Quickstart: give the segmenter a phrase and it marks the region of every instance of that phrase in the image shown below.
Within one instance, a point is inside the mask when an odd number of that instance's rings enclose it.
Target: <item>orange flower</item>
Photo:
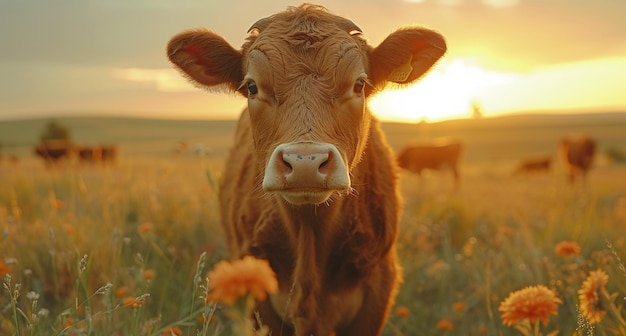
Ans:
[[[66,221],[70,222],[74,220],[74,214],[71,212],[66,212],[63,217]]]
[[[453,305],[453,310],[461,312],[465,310],[465,306],[464,302],[455,302]]]
[[[144,302],[145,302],[144,298],[140,297],[136,298],[137,297],[126,297],[123,301],[123,306],[131,308],[137,308],[143,306]]]
[[[173,327],[167,328],[163,333],[164,336],[182,336],[183,334],[181,329],[175,326]]]
[[[73,225],[69,224],[64,224],[63,226],[63,230],[65,231],[68,236],[75,236],[76,234],[76,229]]]
[[[512,326],[524,319],[529,319],[532,324],[541,319],[544,325],[548,324],[550,315],[558,315],[557,307],[562,301],[556,296],[554,292],[542,285],[530,286],[511,293],[506,299],[501,302],[499,309],[502,313],[502,321],[504,325]]]
[[[556,255],[559,256],[578,256],[582,253],[581,252],[579,245],[575,242],[571,241],[561,241],[555,246],[554,250]]]
[[[156,272],[154,270],[150,269],[143,271],[143,278],[146,280],[150,280],[154,278],[156,274]]]
[[[439,330],[446,330],[451,331],[454,329],[454,325],[451,321],[443,319],[437,322],[436,328]]]
[[[211,291],[211,298],[231,305],[238,299],[250,293],[258,300],[265,300],[267,295],[278,292],[278,284],[276,277],[267,260],[257,259],[251,256],[246,256],[242,259],[231,262],[225,261],[220,261],[208,275],[208,286]]]
[[[121,298],[127,296],[129,293],[129,288],[125,286],[121,286],[115,289],[115,296],[119,298]]]
[[[139,224],[138,231],[140,234],[145,234],[153,230],[153,224],[149,222],[145,222],[140,225]]]
[[[7,264],[4,259],[0,259],[0,277],[3,278],[6,274],[11,273],[12,269],[12,265]]]
[[[583,283],[578,291],[581,312],[590,323],[597,323],[601,322],[606,312],[602,304],[601,296],[606,290],[605,286],[608,284],[608,275],[602,270],[598,269],[597,271],[591,271],[588,277]]]
[[[410,312],[408,308],[405,306],[401,306],[396,309],[396,316],[401,317],[405,317],[409,316]]]

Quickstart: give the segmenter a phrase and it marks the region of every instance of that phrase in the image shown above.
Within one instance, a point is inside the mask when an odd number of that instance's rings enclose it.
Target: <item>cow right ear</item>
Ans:
[[[167,48],[167,54],[170,61],[189,79],[202,87],[209,88],[213,88],[220,85],[226,85],[230,90],[237,91],[243,78],[241,61],[242,55],[220,36],[207,30],[192,30],[180,34],[173,37],[169,42]]]

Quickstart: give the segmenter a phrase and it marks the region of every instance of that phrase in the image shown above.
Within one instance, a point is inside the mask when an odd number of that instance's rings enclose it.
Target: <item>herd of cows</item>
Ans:
[[[434,170],[450,170],[453,176],[455,185],[458,189],[460,181],[459,163],[460,163],[464,145],[459,141],[448,141],[443,143],[412,145],[407,146],[400,151],[397,158],[398,165],[406,171],[421,175],[422,171],[429,169]],[[572,184],[577,179],[584,180],[592,165],[596,149],[596,141],[587,135],[581,136],[572,136],[563,138],[558,145],[561,161],[567,172],[568,178]],[[522,174],[542,172],[548,172],[552,169],[553,161],[552,156],[541,156],[522,159],[516,167],[513,174]]]
[[[59,164],[61,162],[67,161],[76,158],[79,163],[111,163],[115,161],[118,155],[118,150],[116,145],[99,145],[95,146],[75,145],[68,141],[64,140],[47,140],[39,143],[34,149],[34,153],[39,157],[43,159],[46,164],[50,166]]]

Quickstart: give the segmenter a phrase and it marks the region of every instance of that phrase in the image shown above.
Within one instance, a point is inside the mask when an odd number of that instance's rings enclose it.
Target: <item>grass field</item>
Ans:
[[[421,178],[403,173],[401,181],[405,204],[398,244],[405,278],[384,335],[494,335],[549,334],[558,329],[560,335],[626,335],[623,306],[626,301],[626,230],[626,166],[607,155],[611,150],[626,153],[626,116],[616,115],[554,117],[546,116],[457,121],[420,125],[384,124],[390,143],[396,150],[409,142],[447,136],[462,139],[466,145],[460,190],[453,190],[451,177],[444,173],[429,173]],[[226,256],[217,207],[216,185],[234,126],[234,122],[172,121],[103,118],[99,119],[58,119],[70,128],[75,142],[87,144],[115,143],[122,152],[115,165],[81,166],[71,163],[50,171],[30,153],[46,120],[0,121],[0,140],[3,156],[15,155],[19,162],[0,161],[0,273],[4,284],[0,291],[0,334],[12,335],[227,335],[230,320],[224,310],[204,301],[206,272]],[[558,139],[565,134],[587,132],[599,141],[599,155],[586,183],[568,184],[558,160],[550,173],[530,175],[510,175],[521,157],[556,154]],[[538,323],[526,329],[504,325],[500,305],[512,292],[540,284],[552,290],[561,302],[547,324]],[[595,324],[582,317],[578,292],[591,272],[600,269],[607,273],[609,282],[594,289],[600,296],[596,309],[607,313]],[[565,241],[579,248],[565,254],[557,245]],[[174,149],[181,140],[190,146],[175,156]],[[194,149],[201,144],[210,150],[199,156]]]

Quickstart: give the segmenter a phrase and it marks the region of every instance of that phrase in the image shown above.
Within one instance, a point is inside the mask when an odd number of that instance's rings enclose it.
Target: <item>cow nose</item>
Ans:
[[[273,152],[267,165],[263,182],[263,190],[270,191],[315,192],[321,190],[348,190],[350,183],[346,166],[336,147],[330,144],[305,142],[303,143],[292,143],[279,145]]]
[[[296,153],[282,152],[283,173],[292,181],[299,178],[304,179],[311,177],[312,179],[325,177],[328,171],[330,170],[332,154],[330,152],[326,153],[321,152],[317,153],[310,153],[306,154],[295,152]]]

